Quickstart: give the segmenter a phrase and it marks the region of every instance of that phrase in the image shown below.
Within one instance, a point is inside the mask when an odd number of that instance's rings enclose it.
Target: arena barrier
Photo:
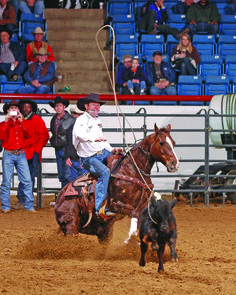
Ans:
[[[236,190],[234,183],[236,172],[236,168],[229,171],[225,174],[221,170],[215,174],[211,174],[212,170],[212,165],[235,165],[234,159],[228,157],[236,147],[234,142],[219,144],[214,144],[211,139],[213,133],[225,134],[226,130],[222,128],[215,129],[210,126],[210,121],[217,117],[219,121],[223,117],[236,117],[236,115],[230,114],[220,114],[208,107],[198,107],[150,106],[141,107],[139,106],[121,106],[124,114],[116,114],[114,106],[104,105],[100,116],[103,123],[103,129],[110,143],[114,146],[127,148],[126,145],[132,145],[137,140],[143,139],[147,135],[153,132],[154,122],[161,128],[171,123],[172,129],[171,134],[176,142],[175,148],[177,155],[180,159],[180,168],[178,172],[173,174],[167,173],[163,164],[158,164],[156,168],[152,170],[151,177],[154,184],[154,190],[160,193],[177,195],[181,194],[186,195],[190,198],[190,204],[193,205],[192,201],[195,194],[200,194],[204,201],[205,206],[209,206],[211,195],[223,195],[223,206],[227,194],[234,194]],[[60,190],[60,185],[57,176],[56,160],[53,148],[48,143],[43,152],[43,156],[42,163],[39,168],[36,192],[37,194],[37,207],[42,207],[42,195],[54,193],[56,195]],[[48,128],[51,118],[54,114],[49,106],[45,107],[39,108],[39,114],[45,121]],[[194,182],[187,189],[183,184],[194,176]],[[18,183],[16,175],[14,175],[12,189],[16,191]],[[119,120],[121,120],[126,142],[121,133]],[[234,134],[236,129],[227,129],[228,134]],[[199,165],[204,167],[204,174],[201,169],[199,174],[195,173],[199,170]],[[3,113],[0,113],[1,121],[4,120]],[[136,135],[134,139],[132,131]]]

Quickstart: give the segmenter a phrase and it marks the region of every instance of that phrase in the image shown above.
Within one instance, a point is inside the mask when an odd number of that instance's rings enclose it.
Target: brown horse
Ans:
[[[145,138],[128,151],[124,157],[116,156],[109,156],[107,164],[111,171],[111,177],[108,192],[107,203],[106,205],[111,211],[116,213],[114,217],[107,219],[96,216],[94,207],[95,197],[96,179],[89,174],[81,177],[65,186],[59,194],[54,208],[57,221],[60,226],[62,231],[66,234],[73,234],[82,233],[96,235],[100,241],[107,241],[111,235],[113,225],[115,221],[127,215],[131,216],[131,226],[127,243],[131,235],[137,232],[137,222],[142,210],[146,207],[149,198],[152,192],[153,185],[151,181],[150,173],[153,166],[156,161],[160,162],[166,167],[168,172],[174,172],[178,169],[179,163],[178,159],[174,151],[175,142],[170,135],[171,127],[169,124],[166,128],[159,129],[155,124],[154,128],[155,132]]]

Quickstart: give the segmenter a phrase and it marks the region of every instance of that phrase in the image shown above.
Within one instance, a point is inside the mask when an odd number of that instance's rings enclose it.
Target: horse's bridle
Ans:
[[[137,143],[136,147],[133,147],[133,149],[129,150],[126,154],[128,158],[129,158],[132,163],[133,161],[128,154],[129,153],[132,151],[133,151],[137,148],[138,148],[153,162],[155,162],[154,158],[148,153],[138,144]],[[147,174],[142,170],[138,167],[139,171],[145,176],[150,177],[150,174]]]

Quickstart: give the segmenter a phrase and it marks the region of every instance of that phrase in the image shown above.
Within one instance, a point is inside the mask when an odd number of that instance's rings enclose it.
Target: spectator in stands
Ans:
[[[44,12],[44,1],[40,0],[19,0],[19,9],[21,12],[22,13],[33,14],[37,14],[37,15],[45,13]]]
[[[83,174],[88,172],[82,166],[80,161],[80,157],[79,157],[75,148],[73,144],[72,136],[72,132],[74,125],[73,123],[67,130],[66,132],[67,142],[65,148],[64,156],[66,160],[66,164],[70,167],[71,175],[71,181],[73,181]],[[75,120],[85,112],[79,110],[77,106],[70,108],[70,113],[74,116]]]
[[[176,95],[175,80],[176,79],[175,72],[170,63],[168,62],[163,61],[162,53],[156,50],[153,54],[153,62],[147,64],[147,83],[150,88],[150,94],[153,95]]]
[[[230,14],[235,15],[236,15],[236,0],[230,0],[230,4],[228,4],[228,9],[230,13]]]
[[[50,138],[50,143],[55,149],[56,158],[58,171],[58,177],[62,188],[71,181],[71,174],[70,167],[66,164],[65,157],[65,148],[67,144],[67,139],[66,134],[69,127],[73,125],[75,121],[74,117],[69,114],[66,110],[69,104],[69,100],[63,100],[61,97],[57,96],[53,102],[49,102],[49,104],[56,112],[56,113],[51,120],[50,124],[50,128],[52,135]]]
[[[13,6],[8,3],[7,4],[8,0],[0,0],[0,31],[3,29],[7,29],[13,31],[16,29],[16,21],[15,10]]]
[[[122,61],[123,65],[120,68],[117,74],[116,81],[116,87],[122,88],[122,94],[127,95],[131,94],[130,93],[129,90],[127,86],[127,82],[125,82],[122,78],[122,74],[125,69],[131,67],[132,61],[133,56],[129,54],[125,54],[122,59]]]
[[[122,80],[124,80],[127,84],[130,94],[135,95],[133,94],[139,95],[139,94],[143,95],[145,94],[146,86],[146,78],[145,74],[139,64],[139,59],[137,58],[133,58],[132,61],[131,67],[125,68],[125,69],[122,74]]]
[[[19,0],[8,0],[8,4],[12,5],[15,11],[15,19],[17,23],[17,19],[19,4]]]
[[[41,28],[40,27],[36,27],[34,31],[31,32],[34,37],[35,40],[29,43],[26,47],[26,57],[27,63],[36,62],[38,61],[36,57],[35,58],[35,54],[39,52],[39,49],[43,47],[50,54],[47,59],[49,61],[55,62],[55,58],[51,47],[47,42],[43,41],[42,41],[45,34]]]
[[[218,9],[214,4],[207,0],[201,0],[201,1],[191,6],[188,11],[186,15],[186,19],[189,24],[189,29],[191,34],[193,35],[199,32],[204,32],[210,34],[215,34],[218,32],[220,19],[220,15]]]
[[[188,28],[183,31],[181,31],[166,24],[162,24],[164,23],[168,20],[168,16],[164,4],[164,0],[158,0],[155,2],[151,3],[148,10],[141,18],[138,23],[138,26],[139,30],[144,31],[149,34],[155,34],[160,33],[166,36],[170,34],[171,35],[173,35],[176,39],[180,39],[181,35],[181,34],[186,33],[190,30]]]
[[[173,6],[172,7],[173,12],[176,14],[186,14],[190,6],[195,3],[197,3],[201,0],[179,0],[177,4]]]
[[[67,0],[66,3],[65,9],[81,9],[81,5],[79,0]]]
[[[12,179],[14,172],[15,167],[20,181],[23,185],[23,192],[25,197],[24,206],[27,211],[36,212],[34,209],[34,198],[32,192],[32,184],[28,165],[24,149],[26,145],[26,141],[34,135],[34,131],[29,121],[24,119],[20,111],[20,106],[18,102],[12,99],[9,103],[4,104],[3,109],[4,113],[6,114],[5,121],[0,123],[0,140],[2,140],[2,145],[4,149],[2,164],[2,169],[3,177],[2,175],[1,194],[1,208],[4,213],[9,213],[11,209],[10,206],[10,192]]]
[[[18,42],[10,41],[10,39],[12,36],[12,31],[7,29],[2,29],[0,32],[1,41],[0,52],[0,74],[6,75],[9,81],[16,81],[20,78],[18,77],[23,74],[26,68],[25,56],[25,52],[22,46],[20,46]]]
[[[54,62],[48,61],[48,55],[50,55],[50,52],[47,52],[43,47],[39,49],[39,52],[36,52],[35,55],[37,57],[38,61],[29,64],[27,69],[24,75],[24,79],[27,85],[22,87],[18,89],[15,93],[24,93],[28,94],[31,93],[44,94],[51,93],[52,91],[53,85],[56,80],[55,75],[55,67]]]
[[[26,158],[28,163],[32,184],[32,195],[33,191],[35,182],[35,178],[37,174],[38,166],[39,162],[41,162],[42,156],[42,151],[43,147],[47,144],[49,137],[49,133],[46,127],[45,123],[42,118],[36,115],[37,109],[37,103],[29,98],[27,98],[18,102],[21,107],[24,119],[29,121],[31,126],[34,130],[34,135],[27,139],[25,149]],[[17,196],[18,200],[17,204],[12,206],[13,209],[20,209],[24,208],[25,197],[24,194],[23,184],[24,183],[20,182],[18,187]]]
[[[197,49],[191,43],[191,39],[189,35],[187,34],[183,34],[178,45],[173,48],[173,54],[171,60],[173,64],[173,67],[179,71],[181,76],[182,75],[195,75],[197,71],[197,66],[200,62],[200,58]]]

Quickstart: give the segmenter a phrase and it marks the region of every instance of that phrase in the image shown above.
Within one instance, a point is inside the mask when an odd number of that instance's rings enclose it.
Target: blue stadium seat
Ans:
[[[142,35],[141,38],[141,54],[143,59],[146,60],[150,61],[152,58],[153,52],[155,51],[159,51],[163,54],[165,50],[164,45],[164,36],[162,35]]]
[[[199,73],[205,81],[207,75],[217,75],[219,76],[223,74],[223,60],[221,56],[217,55],[202,55],[199,69]]]
[[[235,76],[236,78],[236,55],[228,55],[227,57],[226,55],[225,64],[225,73],[227,77],[229,77],[230,82],[233,82],[234,78]]]
[[[211,96],[218,95],[224,95],[229,93],[230,91],[230,89],[229,78],[225,76],[208,76],[206,77],[205,88],[205,95],[213,95]]]
[[[220,28],[219,33],[222,35],[235,35],[236,29],[236,15],[221,15]]]
[[[220,35],[218,41],[218,54],[222,56],[225,59],[226,56],[229,55],[234,55],[236,50],[236,35]]]
[[[118,22],[121,23],[135,23],[135,19],[134,14],[115,14],[112,18],[112,23],[111,21],[112,26],[113,24]]]
[[[197,48],[199,55],[212,55],[216,53],[215,51],[215,47],[216,43],[215,35],[203,35],[195,34],[197,35],[193,35],[193,37],[192,44]]]
[[[22,13],[21,16],[21,18],[19,22],[19,37],[22,42],[27,43],[28,43],[34,40],[34,37],[31,32],[35,30],[36,27],[40,27],[45,33],[43,40],[46,41],[47,39],[47,26],[46,22],[43,18],[43,15],[38,15]]]
[[[135,19],[138,20],[141,18],[141,10],[143,6],[144,5],[148,2],[144,0],[135,0],[133,5],[134,7],[134,9]]]
[[[131,14],[132,12],[132,2],[130,1],[122,2],[119,1],[115,2],[109,2],[107,6],[107,10],[108,14],[106,15],[110,15],[113,16],[117,14]]]
[[[118,23],[118,22],[113,24],[113,28],[115,33],[115,35],[126,35],[124,34],[134,35],[135,33],[135,24],[133,23]]]
[[[171,57],[173,53],[173,48],[177,45],[179,44],[179,40],[176,40],[172,35],[168,35],[167,37],[166,44],[166,53]]]
[[[220,22],[223,23],[236,23],[236,15],[221,15],[221,17]]]
[[[172,13],[168,14],[168,19],[167,24],[180,30],[183,30],[185,28],[187,24],[186,19],[186,15],[182,14],[177,14]]]
[[[7,81],[5,82],[1,82],[1,93],[15,93],[15,90],[19,89],[20,87],[24,86],[24,84],[22,80],[22,79],[16,82],[11,82]]]
[[[236,77],[234,77],[232,83],[232,93],[236,93]]]
[[[135,35],[120,35],[116,36],[116,47],[115,51],[116,57],[120,60],[122,59],[123,55],[127,54],[131,54],[133,56],[138,56],[138,37]]]
[[[187,75],[181,75],[179,76],[178,85],[178,95],[186,95],[190,96],[195,95],[202,95],[202,84],[201,77],[197,75],[193,76]],[[195,101],[197,102],[180,102],[180,104],[185,105],[204,105],[204,103],[203,102],[199,102]]]
[[[227,13],[228,8],[227,5],[227,1],[223,2],[225,3],[214,2],[214,3],[218,9],[220,15],[228,14]]]

